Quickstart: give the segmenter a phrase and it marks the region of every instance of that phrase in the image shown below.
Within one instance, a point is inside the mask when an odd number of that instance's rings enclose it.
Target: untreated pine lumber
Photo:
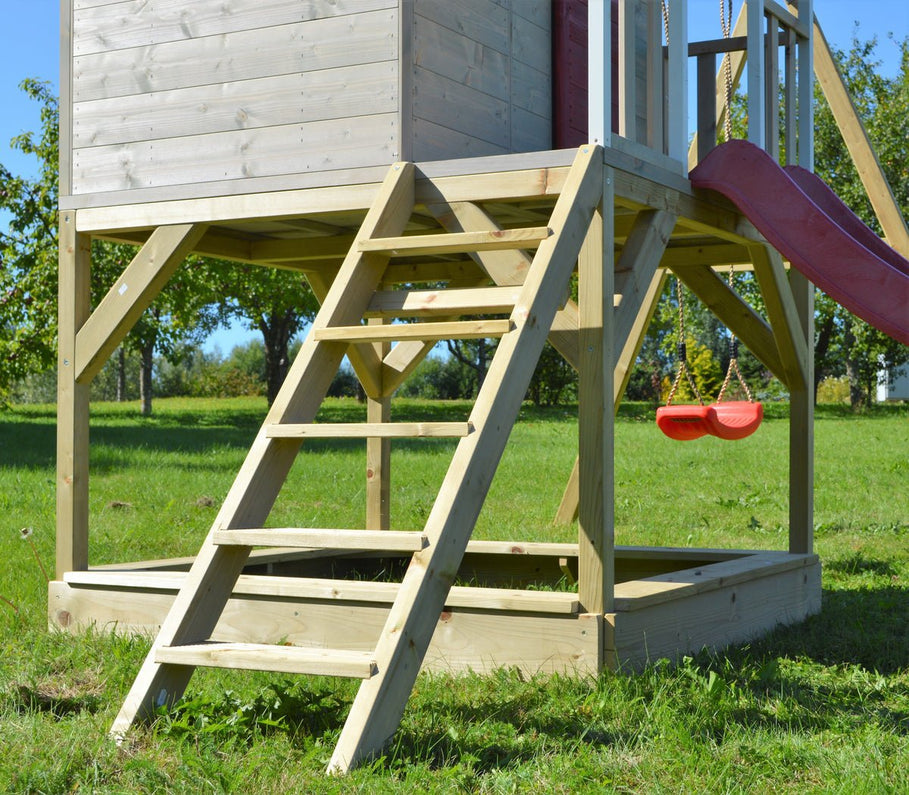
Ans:
[[[207,642],[205,643],[160,647],[155,650],[155,662],[160,663],[301,674],[337,676],[366,679],[376,674],[377,668],[373,653],[349,650],[313,648],[279,645],[232,642]]]
[[[428,541],[424,534],[414,531],[363,530],[310,528],[245,528],[214,531],[212,542],[218,545],[259,546],[307,548],[320,548],[385,551],[390,552],[415,552],[426,548]]]
[[[384,252],[394,256],[435,255],[481,251],[513,249],[534,249],[544,240],[551,236],[552,230],[546,227],[536,227],[507,230],[452,233],[433,235],[419,235],[390,238],[382,238],[359,241],[357,249],[361,252]]]
[[[268,438],[387,438],[460,437],[468,435],[472,430],[471,422],[351,423],[335,423],[325,422],[306,424],[278,424],[265,427]]]
[[[312,335],[315,340],[321,342],[349,342],[353,343],[374,342],[385,340],[427,340],[470,339],[500,337],[510,332],[513,325],[512,320],[488,320],[441,322],[431,322],[374,326],[368,325],[327,327],[313,330]]]
[[[442,315],[466,315],[511,313],[520,291],[520,285],[517,286],[427,290],[397,291],[383,291],[376,293],[367,310],[367,316],[376,315],[384,317],[428,317]]]

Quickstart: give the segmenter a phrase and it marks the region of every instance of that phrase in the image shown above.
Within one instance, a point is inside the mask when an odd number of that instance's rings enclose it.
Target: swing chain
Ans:
[[[676,287],[678,310],[678,329],[679,337],[677,343],[677,351],[678,365],[676,375],[668,396],[666,405],[670,407],[680,385],[683,374],[685,375],[693,393],[696,397],[700,405],[703,405],[703,399],[698,389],[691,373],[687,365],[687,347],[685,335],[684,308],[684,295],[681,282],[676,276]]]

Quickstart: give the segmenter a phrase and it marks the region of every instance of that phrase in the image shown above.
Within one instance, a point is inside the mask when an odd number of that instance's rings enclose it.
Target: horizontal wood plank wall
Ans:
[[[552,148],[552,89],[551,2],[512,2],[511,115],[511,150],[516,152],[539,150]]]
[[[416,0],[413,15],[412,102],[413,156],[415,160],[442,159],[550,149],[551,141],[550,38],[550,0],[527,0],[512,4],[488,0]]]
[[[400,104],[398,73],[398,0],[197,0],[190,4],[177,0],[74,1],[73,46],[73,195],[239,180],[373,166],[393,162],[400,149]]]

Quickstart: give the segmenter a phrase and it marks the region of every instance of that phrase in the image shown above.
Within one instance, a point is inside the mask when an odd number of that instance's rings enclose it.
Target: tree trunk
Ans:
[[[150,416],[152,412],[152,373],[153,363],[154,343],[147,343],[142,346],[141,353],[140,380],[139,386],[140,390],[141,412],[142,416]]]
[[[125,349],[121,346],[118,349],[117,360],[116,402],[124,402],[126,399],[126,366]]]
[[[265,351],[266,385],[268,406],[272,405],[286,377],[289,367],[289,343],[296,326],[293,315],[289,312],[278,317],[270,316],[262,319],[259,324],[263,337]]]

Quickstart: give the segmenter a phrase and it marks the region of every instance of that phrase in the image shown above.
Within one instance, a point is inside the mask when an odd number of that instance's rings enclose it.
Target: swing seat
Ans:
[[[709,418],[713,407],[701,405],[670,405],[658,408],[656,414],[656,422],[661,431],[671,439],[684,441],[696,439],[712,432]]]
[[[744,438],[755,432],[762,421],[763,415],[762,405],[758,402],[736,401],[716,403],[710,406],[710,412],[707,419],[708,433],[726,440],[735,440]]]

